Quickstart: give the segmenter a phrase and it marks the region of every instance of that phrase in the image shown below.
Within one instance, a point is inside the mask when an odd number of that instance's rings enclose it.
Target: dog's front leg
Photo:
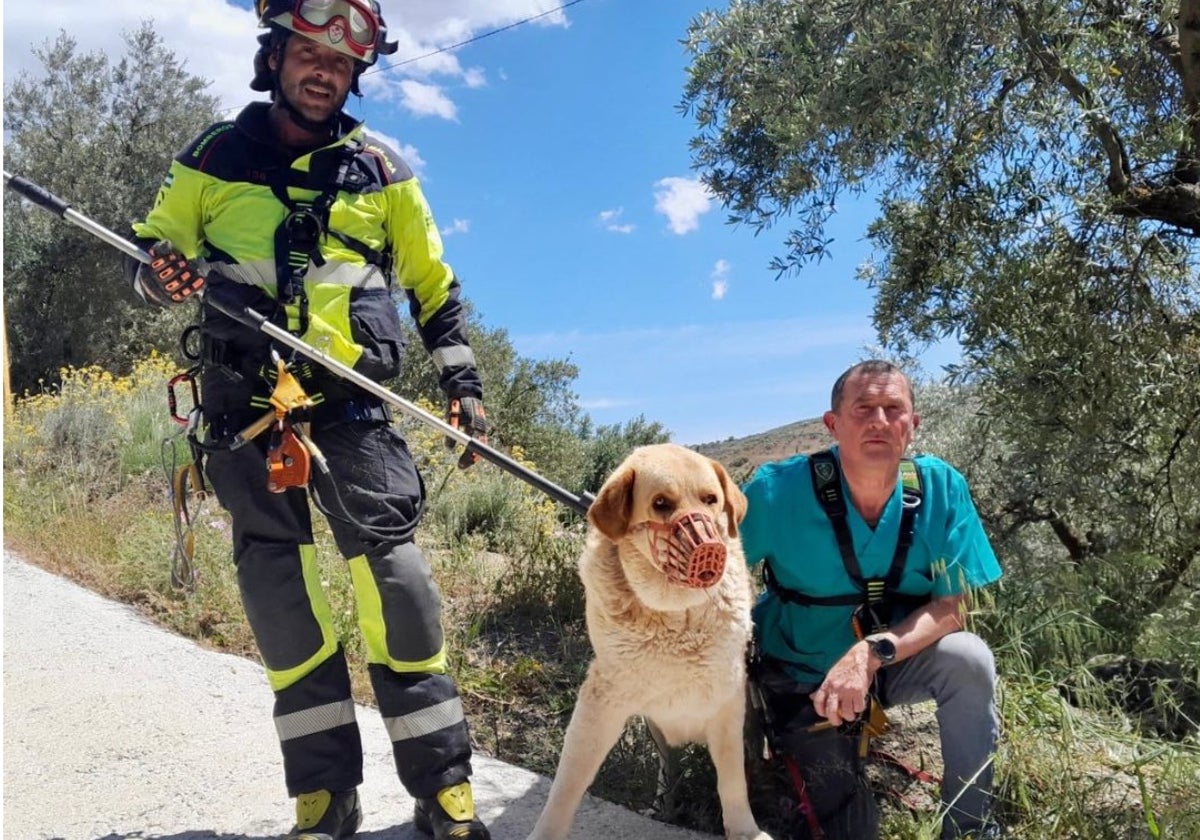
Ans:
[[[581,800],[607,755],[618,739],[630,714],[621,708],[614,708],[611,692],[605,684],[590,673],[583,686],[564,737],[563,749],[546,805],[527,840],[565,840]]]
[[[708,748],[717,773],[717,787],[722,810],[724,827],[728,840],[771,840],[770,836],[758,828],[749,804],[745,767],[744,734],[745,695],[742,690],[733,693],[709,724],[707,735]]]

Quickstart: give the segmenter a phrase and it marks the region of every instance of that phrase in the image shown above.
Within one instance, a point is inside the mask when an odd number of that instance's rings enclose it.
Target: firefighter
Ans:
[[[440,376],[452,423],[486,444],[489,428],[456,275],[444,260],[438,229],[417,180],[403,160],[342,110],[349,93],[359,94],[359,77],[383,53],[395,52],[376,0],[258,0],[261,27],[251,89],[270,94],[270,102],[251,102],[235,119],[210,126],[176,157],[146,219],[134,226],[134,236],[155,258],[151,265],[129,262],[130,281],[146,301],[166,306],[188,300],[201,290],[201,390],[207,477],[232,521],[234,558],[242,600],[275,696],[274,719],[281,746],[287,791],[297,801],[293,838],[326,835],[337,840],[354,835],[361,822],[362,749],[347,666],[315,564],[311,514],[306,486],[269,486],[266,463],[288,429],[275,424],[243,443],[242,433],[264,415],[285,358],[266,336],[221,313],[210,301],[222,300],[226,311],[250,308],[376,382],[398,375],[405,347],[396,303],[401,291]],[[310,399],[303,402],[305,429],[327,465],[309,487],[349,568],[374,694],[391,740],[399,779],[415,800],[415,827],[439,840],[487,840],[490,834],[475,813],[469,780],[471,749],[462,703],[447,668],[439,594],[428,563],[412,538],[426,498],[421,477],[383,402],[336,376],[293,358],[295,375]],[[468,450],[459,464],[465,468],[477,457]]]

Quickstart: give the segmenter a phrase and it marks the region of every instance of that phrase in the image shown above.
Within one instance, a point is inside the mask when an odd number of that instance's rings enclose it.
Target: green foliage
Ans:
[[[582,526],[577,519],[572,527],[561,526],[556,504],[513,476],[483,466],[465,479],[449,481],[431,500],[430,521],[448,544],[465,554],[491,556],[500,567],[493,586],[493,593],[506,610],[556,617],[565,620],[582,617],[583,591],[574,563],[582,546]]]
[[[1195,634],[1172,632],[1172,628],[1193,626],[1198,619],[1196,591],[1200,581],[1200,569],[1189,563],[1169,589],[1162,585],[1168,545],[1162,538],[1135,532],[1134,527],[1161,524],[1164,507],[1152,513],[1140,509],[1147,496],[1133,479],[1148,467],[1135,457],[1113,454],[1111,463],[1081,451],[1074,465],[1061,463],[1062,476],[1050,488],[1043,484],[1045,474],[1037,459],[1057,459],[1057,455],[1033,448],[1038,434],[1012,439],[1007,425],[991,414],[980,396],[980,389],[926,384],[916,390],[923,417],[915,446],[944,458],[963,471],[1005,571],[997,610],[1013,617],[1020,634],[996,640],[1023,652],[1036,667],[1074,667],[1101,653],[1121,653],[1200,664],[1200,647]],[[1077,536],[1072,521],[1086,505],[1105,514]],[[1081,488],[1075,498],[1067,491],[1075,482]],[[1129,548],[1144,539],[1147,551]],[[1107,487],[1116,472],[1122,481]]]
[[[495,426],[491,444],[502,449],[520,448],[528,458],[539,464],[545,477],[569,489],[577,486],[579,475],[583,472],[585,455],[581,433],[588,423],[571,388],[578,375],[577,366],[565,360],[535,360],[521,357],[513,346],[506,330],[487,327],[468,305],[468,328],[471,344],[484,385],[484,400],[489,419]],[[437,374],[421,344],[419,335],[411,322],[401,320],[409,351],[405,366],[398,378],[389,385],[409,400],[424,399],[440,413],[444,409],[445,398],[438,385]]]
[[[1086,607],[1120,644],[1131,642],[1147,616],[1168,607],[1193,588],[1200,538],[1200,264],[1195,243],[1200,224],[1200,60],[1187,24],[1176,31],[1172,18],[1195,20],[1196,1],[1032,4],[1024,2],[859,4],[745,0],[695,20],[687,43],[694,56],[683,103],[696,117],[695,160],[709,186],[726,202],[734,219],[762,229],[786,216],[796,225],[775,268],[794,271],[829,252],[825,224],[843,193],[879,195],[881,212],[869,230],[876,252],[860,275],[877,290],[874,321],[888,350],[905,356],[936,340],[956,340],[964,355],[951,380],[971,386],[977,414],[967,447],[988,525],[1003,541],[1023,544],[1040,571],[1058,565],[1090,594]]]
[[[160,392],[171,366],[154,358],[123,378],[92,369],[65,372],[61,388],[19,402],[5,424],[5,537],[10,546],[109,596],[128,601],[185,636],[252,657],[255,646],[240,606],[227,518],[212,499],[195,509],[199,584],[193,593],[170,587],[171,506],[161,474],[137,472],[153,449],[148,440],[173,433]],[[1002,739],[996,774],[1001,811],[1012,836],[1133,840],[1155,825],[1163,837],[1194,837],[1200,832],[1200,754],[1192,743],[1173,744],[1146,737],[1100,692],[1080,692],[1083,710],[1066,704],[1062,687],[1110,636],[1089,613],[1101,615],[1105,606],[1052,554],[1053,539],[1038,544],[1026,530],[999,536],[1009,575],[975,620],[996,651],[1002,680]],[[547,774],[554,773],[561,739],[591,653],[583,624],[583,595],[575,564],[584,534],[578,520],[564,527],[552,502],[486,464],[459,471],[437,432],[417,427],[403,429],[429,487],[429,510],[418,536],[440,584],[452,666],[478,742],[497,757]],[[956,402],[954,389],[924,387],[917,394],[927,416],[920,447],[941,451],[970,470],[982,509],[1005,479],[992,476],[969,403]],[[643,811],[654,803],[656,758],[643,726],[635,719],[606,759],[593,787],[595,794]],[[351,657],[356,697],[371,701],[349,576],[318,516],[316,538],[320,574],[339,636]],[[720,831],[713,769],[704,749],[692,747],[677,753],[678,785],[657,816],[707,831]],[[764,828],[788,819],[783,804],[790,784],[780,771],[751,762],[751,793]],[[1195,613],[1182,612],[1146,622],[1140,644],[1175,654],[1188,645],[1195,651]],[[910,813],[879,789],[886,809],[884,836],[901,840],[929,840],[936,817],[931,807]]]
[[[647,421],[643,414],[624,423],[600,426],[587,442],[587,469],[582,478],[582,488],[588,492],[595,493],[611,473],[632,450],[639,446],[668,442],[671,434],[659,423]]]
[[[571,387],[578,376],[578,367],[566,360],[534,360],[519,356],[504,329],[487,328],[473,311],[469,317],[470,340],[484,384],[485,408],[496,429],[491,439],[493,445],[503,450],[516,448],[537,467],[538,472],[571,492],[595,492],[620,461],[636,446],[669,441],[670,433],[659,422],[647,420],[642,414],[622,424],[593,427],[591,419],[583,412]],[[422,399],[432,406],[442,406],[445,400],[437,384],[437,370],[425,362],[419,336],[410,323],[403,324],[410,351],[408,362],[400,377],[389,384],[400,394],[411,400]]]
[[[65,33],[33,50],[44,67],[41,75],[22,74],[5,88],[4,111],[6,170],[39,184],[100,224],[122,234],[150,205],[171,158],[187,140],[217,118],[217,99],[203,92],[208,82],[186,73],[180,61],[166,49],[150,21],[125,36],[127,54],[114,64],[103,52],[81,54],[74,39]],[[173,346],[186,313],[150,310],[123,281],[120,254],[101,241],[6,191],[4,201],[5,231],[5,307],[12,362],[13,391],[36,390],[40,379],[54,381],[61,367],[99,364],[108,370],[127,370],[154,347],[164,352]]]

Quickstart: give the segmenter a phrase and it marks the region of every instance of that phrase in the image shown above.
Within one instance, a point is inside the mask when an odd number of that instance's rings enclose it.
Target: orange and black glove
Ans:
[[[165,307],[184,302],[204,287],[206,280],[185,257],[180,254],[168,240],[160,240],[148,250],[153,259],[149,264],[140,266],[134,275],[133,284],[135,291],[148,303]]]
[[[449,400],[447,412],[447,421],[449,425],[468,434],[474,439],[485,445],[489,443],[488,435],[494,430],[493,424],[487,419],[482,399],[474,397],[460,397]],[[479,461],[479,455],[468,446],[459,459],[458,464],[459,469],[466,469]],[[458,444],[457,440],[447,436],[444,441],[447,449],[454,450]]]

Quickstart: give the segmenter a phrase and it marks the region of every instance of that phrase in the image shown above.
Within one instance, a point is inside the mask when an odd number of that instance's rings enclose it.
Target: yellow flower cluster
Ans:
[[[177,365],[160,353],[152,353],[149,357],[138,362],[128,375],[116,375],[98,365],[61,368],[57,385],[43,383],[39,393],[27,392],[16,401],[4,429],[5,452],[32,467],[57,455],[75,458],[88,456],[90,449],[105,450],[104,444],[126,438],[131,425],[145,415],[166,415],[165,383],[179,371]],[[96,455],[109,454],[97,450]]]

